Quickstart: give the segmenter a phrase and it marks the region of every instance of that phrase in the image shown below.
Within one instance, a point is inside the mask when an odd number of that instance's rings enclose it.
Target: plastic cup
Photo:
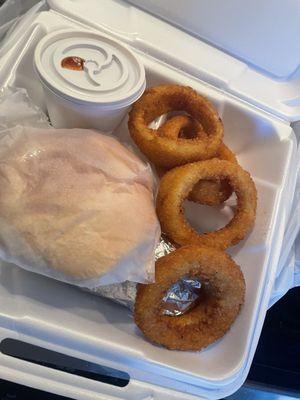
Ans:
[[[144,67],[134,54],[125,46],[119,42],[102,35],[88,31],[75,30],[62,30],[46,35],[37,45],[34,56],[34,66],[43,87],[45,96],[45,102],[52,125],[57,128],[94,128],[109,133],[115,129],[129,109],[130,105],[136,101],[144,92],[146,84]]]

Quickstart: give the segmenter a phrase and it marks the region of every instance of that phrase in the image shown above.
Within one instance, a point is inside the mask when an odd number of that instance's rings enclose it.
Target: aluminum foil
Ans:
[[[155,261],[164,256],[170,253],[175,250],[175,246],[170,242],[169,242],[162,234],[160,242],[157,246],[155,252]]]
[[[162,315],[173,316],[177,316],[182,315],[193,307],[196,303],[199,297],[199,292],[201,288],[201,282],[197,279],[193,279],[185,277],[176,282],[171,286],[162,300],[161,307],[161,311]]]
[[[136,296],[137,288],[137,283],[129,281],[124,281],[126,282],[112,284],[108,285],[99,286],[98,288],[88,289],[83,289],[83,290],[94,294],[111,300],[128,308],[133,311]]]
[[[105,298],[107,298],[132,310],[133,310],[136,296],[137,284],[134,282],[129,281],[125,281],[125,282],[107,285],[100,286],[96,288],[90,289],[83,289],[83,290]],[[155,251],[155,260],[166,255],[175,250],[175,248],[167,239],[162,236],[160,241]]]

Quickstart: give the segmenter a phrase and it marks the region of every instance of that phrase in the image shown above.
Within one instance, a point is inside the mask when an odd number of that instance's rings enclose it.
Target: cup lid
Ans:
[[[94,103],[103,105],[121,107],[131,104],[141,96],[145,88],[145,73],[143,65],[129,49],[119,42],[104,35],[89,31],[77,30],[61,30],[46,35],[38,44],[35,50],[34,59],[35,67],[40,78],[44,83],[58,94],[75,102]]]

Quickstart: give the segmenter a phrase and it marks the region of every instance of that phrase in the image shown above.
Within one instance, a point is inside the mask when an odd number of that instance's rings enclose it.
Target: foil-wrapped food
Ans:
[[[199,292],[201,287],[201,283],[199,280],[186,277],[179,280],[171,286],[162,300],[161,307],[161,311],[163,315],[172,316],[177,316],[182,315],[193,307],[199,296]],[[125,281],[125,282],[101,286],[91,289],[86,289],[84,290],[111,300],[128,308],[133,312],[137,290],[137,283],[130,281]],[[162,237],[155,251],[155,258],[156,260],[166,255],[175,250],[175,248],[166,238]]]

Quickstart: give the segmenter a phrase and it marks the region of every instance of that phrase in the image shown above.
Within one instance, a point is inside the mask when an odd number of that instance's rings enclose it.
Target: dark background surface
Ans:
[[[288,391],[296,392],[300,392],[300,287],[291,290],[277,303],[268,311],[264,326],[248,378],[249,380],[273,386],[280,387]]]
[[[300,287],[291,290],[277,303],[268,311],[261,336],[247,382],[275,392],[283,392],[287,395],[295,396],[295,393],[300,395]],[[124,376],[115,377],[112,370],[67,357],[62,358],[55,364],[55,353],[31,347],[22,350],[22,346],[14,346],[12,355],[38,363],[103,382],[120,386],[124,386]],[[8,382],[0,380],[0,400],[22,400],[26,399],[37,400],[66,400],[67,398],[47,393]],[[1,349],[7,354],[11,351],[8,344]]]

